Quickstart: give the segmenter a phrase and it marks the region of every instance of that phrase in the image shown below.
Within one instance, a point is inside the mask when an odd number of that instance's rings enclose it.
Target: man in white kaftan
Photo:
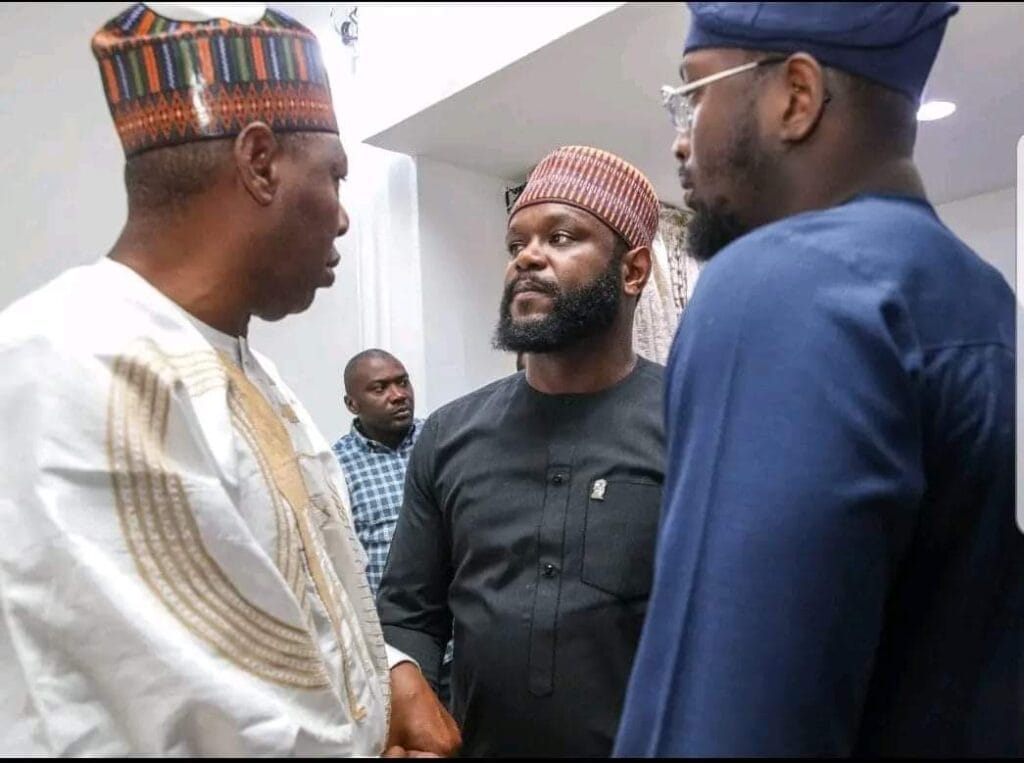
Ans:
[[[3,693],[0,721],[6,751],[69,755],[141,752],[198,755],[376,753],[384,748],[388,702],[388,666],[374,605],[363,571],[364,554],[353,534],[343,476],[326,442],[268,361],[252,352],[245,339],[227,336],[197,322],[124,265],[107,260],[70,271],[0,315],[0,405],[6,429],[0,437],[0,531],[0,585]]]
[[[453,752],[459,744],[458,728],[436,700],[425,713],[421,696],[434,697],[415,663],[386,647],[364,571],[365,553],[354,535],[344,477],[326,441],[270,363],[250,350],[246,337],[251,316],[275,320],[308,308],[317,289],[331,285],[339,258],[333,244],[350,226],[337,189],[348,167],[316,38],[280,11],[264,10],[237,21],[190,11],[170,16],[138,3],[107,23],[92,39],[104,90],[126,157],[127,223],[107,258],[67,272],[0,313],[0,752],[39,755],[363,756]]]

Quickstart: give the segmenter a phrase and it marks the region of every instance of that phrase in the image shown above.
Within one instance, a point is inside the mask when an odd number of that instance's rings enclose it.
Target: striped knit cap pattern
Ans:
[[[198,22],[175,21],[161,16],[140,2],[107,23],[92,39],[92,50],[98,62],[109,108],[127,157],[158,148],[206,139],[235,136],[253,121],[262,121],[278,132],[308,131],[338,133],[328,79],[316,38],[307,28],[280,12],[268,9],[262,19],[252,25],[241,25],[222,19]]]
[[[596,148],[581,146],[566,146],[557,149],[544,158],[532,171],[524,189],[514,203],[509,220],[522,208],[539,203],[554,202],[572,205],[592,214],[621,236],[631,248],[651,246],[658,226],[659,203],[654,188],[645,175],[620,157]]]

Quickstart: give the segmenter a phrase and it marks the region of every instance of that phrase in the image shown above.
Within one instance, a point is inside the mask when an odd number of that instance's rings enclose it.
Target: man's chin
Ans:
[[[707,207],[698,203],[688,224],[687,242],[689,256],[699,262],[707,262],[731,243],[747,233],[748,229],[740,223],[735,216],[725,212],[713,211]]]
[[[510,322],[515,327],[521,327],[533,325],[540,323],[549,317],[550,311],[544,311],[542,312],[533,310],[528,312],[512,312],[510,315]]]
[[[318,286],[310,286],[301,290],[295,290],[292,294],[287,295],[290,299],[282,299],[275,303],[264,307],[257,315],[264,320],[274,322],[289,316],[305,312],[311,307],[315,300],[317,293]]]

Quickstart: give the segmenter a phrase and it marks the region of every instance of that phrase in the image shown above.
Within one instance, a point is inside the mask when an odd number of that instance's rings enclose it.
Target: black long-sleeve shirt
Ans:
[[[455,652],[452,679],[454,713],[463,730],[464,754],[474,756],[607,756],[611,751],[650,588],[664,470],[662,367],[640,358],[632,373],[613,387],[594,394],[547,395],[530,388],[523,372],[499,381],[446,406],[430,416],[410,459],[404,500],[377,602],[387,641],[416,659],[434,683],[454,619]]]

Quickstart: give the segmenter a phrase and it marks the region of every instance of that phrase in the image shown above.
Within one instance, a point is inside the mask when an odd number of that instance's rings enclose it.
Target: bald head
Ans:
[[[404,369],[404,366],[390,353],[381,349],[375,348],[371,348],[358,353],[349,360],[345,367],[343,375],[346,394],[351,395],[353,391],[356,377],[362,366],[369,361],[374,360],[378,360],[396,364]]]
[[[405,368],[394,356],[385,351],[374,348],[359,353],[348,362],[344,372],[346,392],[345,403],[349,411],[356,416],[359,427],[366,436],[391,447],[396,447],[406,435],[414,420],[415,401],[413,388]]]

